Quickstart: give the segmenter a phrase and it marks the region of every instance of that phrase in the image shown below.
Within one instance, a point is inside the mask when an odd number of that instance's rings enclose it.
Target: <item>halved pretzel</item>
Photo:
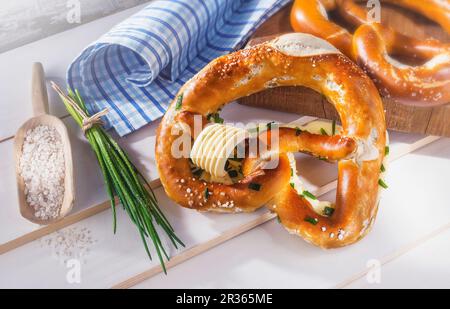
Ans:
[[[369,21],[366,10],[355,4],[355,0],[335,0],[335,6],[316,0],[306,1],[296,0],[291,12],[291,24],[296,31],[310,33],[327,40],[360,65],[374,80],[382,94],[405,104],[429,106],[442,105],[450,102],[450,44],[446,44],[434,39],[419,40],[403,35],[392,29]],[[450,28],[450,5],[441,1],[389,0],[387,2],[405,7],[427,16],[441,24],[448,32]],[[337,8],[340,14],[346,21],[355,26],[360,26],[353,35],[345,29],[328,19],[327,10]],[[423,60],[428,60],[425,64],[418,66],[407,66],[393,59],[388,55],[396,55],[414,57]]]
[[[182,206],[195,209],[225,212],[252,211],[271,201],[269,205],[277,204],[272,209],[278,213],[282,222],[290,229],[308,230],[308,240],[322,247],[338,247],[353,243],[363,235],[375,216],[377,210],[380,172],[386,144],[386,130],[382,102],[372,81],[353,63],[328,43],[310,35],[297,33],[284,35],[274,40],[220,57],[209,64],[182,87],[177,97],[171,104],[158,129],[156,145],[156,159],[161,181],[169,197]],[[297,129],[279,127],[279,146],[269,150],[279,153],[278,165],[270,170],[255,164],[260,160],[246,157],[243,162],[243,179],[230,185],[205,181],[193,175],[188,157],[178,157],[173,155],[174,144],[185,134],[194,141],[198,135],[194,133],[194,118],[201,119],[200,131],[207,123],[207,116],[216,113],[224,104],[273,86],[306,86],[324,94],[335,107],[341,118],[342,124],[341,136],[330,136],[305,132]],[[300,198],[294,199],[291,184],[291,165],[287,153],[299,151],[310,153],[322,158],[338,160],[339,177],[335,212],[318,226],[307,222],[306,209],[313,210]],[[322,227],[337,234],[341,228],[347,231],[345,238],[323,238]],[[271,140],[272,128],[259,134],[266,140]],[[290,220],[295,212],[300,222]],[[304,222],[311,225],[304,228]]]

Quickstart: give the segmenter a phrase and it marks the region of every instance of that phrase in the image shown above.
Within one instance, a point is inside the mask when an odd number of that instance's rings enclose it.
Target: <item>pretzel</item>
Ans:
[[[434,39],[418,40],[399,33],[391,28],[367,21],[367,11],[356,4],[354,0],[335,0],[335,5],[331,5],[328,0],[325,4],[318,0],[304,1],[298,0],[294,3],[291,13],[291,25],[296,31],[309,33],[320,37],[328,41],[356,62],[372,77],[382,94],[404,104],[424,106],[434,106],[450,103],[450,44],[446,44]],[[387,2],[408,8],[424,15],[436,21],[446,30],[450,33],[450,8],[443,1],[433,0],[429,1],[397,0],[388,0]],[[354,34],[329,20],[327,11],[336,7],[340,15],[349,23],[358,27]],[[421,60],[428,60],[425,64],[418,66],[408,66],[393,59],[388,55],[411,56]]]
[[[200,211],[231,212],[248,212],[256,210],[266,204],[278,214],[283,225],[314,244],[324,248],[339,247],[353,243],[366,234],[377,212],[380,171],[385,154],[386,130],[382,103],[375,86],[362,70],[327,42],[307,34],[292,33],[284,35],[267,42],[217,58],[205,67],[182,87],[163,118],[157,131],[156,148],[156,160],[161,182],[170,198],[182,206]],[[324,94],[335,107],[341,118],[342,128],[334,136],[330,128],[318,132],[306,127],[269,126],[254,137],[246,136],[243,148],[248,148],[254,138],[271,146],[252,157],[246,152],[242,162],[242,179],[232,184],[216,181],[196,175],[197,166],[192,166],[195,159],[188,158],[191,151],[198,147],[206,149],[211,142],[215,140],[215,149],[225,143],[217,132],[234,132],[217,124],[212,129],[207,120],[227,103],[247,95],[277,86],[306,86]],[[309,194],[300,197],[292,183],[295,169],[290,158],[292,152],[305,152],[325,160],[338,161],[338,183],[336,205],[329,203],[319,203]],[[195,144],[184,149],[184,156],[173,155],[173,150],[181,148],[179,141],[189,141]],[[277,156],[277,165],[267,169],[267,157]],[[315,213],[322,206],[335,210],[333,214]],[[215,138],[209,138],[201,132],[208,129]],[[215,171],[214,164],[204,163],[204,167],[211,166],[210,172]],[[345,231],[345,237],[338,236],[340,231]],[[270,143],[278,137],[278,143]],[[210,153],[217,153],[215,150],[206,150]]]

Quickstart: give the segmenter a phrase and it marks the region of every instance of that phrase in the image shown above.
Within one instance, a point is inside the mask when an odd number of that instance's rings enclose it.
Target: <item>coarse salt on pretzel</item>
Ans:
[[[388,27],[370,21],[366,10],[357,5],[355,0],[335,0],[335,6],[316,0],[306,1],[296,0],[291,11],[291,24],[296,31],[305,32],[321,37],[331,43],[363,67],[374,80],[382,94],[404,104],[427,106],[434,106],[450,103],[450,44],[446,44],[434,39],[419,40],[403,35]],[[450,24],[450,3],[446,1],[434,0],[429,1],[395,0],[388,0],[387,2],[414,10],[438,22],[445,29],[449,32]],[[355,26],[360,26],[353,35],[343,28],[328,19],[327,10],[336,8],[346,21]],[[417,66],[411,66],[403,64],[393,59],[390,55],[408,56],[427,61],[424,65]]]
[[[297,231],[310,242],[325,248],[343,246],[353,243],[365,234],[377,211],[380,173],[386,142],[386,129],[382,103],[376,88],[371,80],[353,63],[327,42],[307,34],[294,33],[281,36],[272,41],[250,47],[218,58],[209,64],[183,86],[165,114],[157,131],[156,150],[156,159],[161,181],[169,197],[182,206],[203,211],[231,212],[252,211],[268,203],[288,229]],[[342,128],[339,135],[329,135],[306,132],[298,128],[280,127],[276,130],[271,128],[259,133],[258,138],[267,141],[279,137],[277,146],[268,150],[279,154],[278,163],[274,168],[265,168],[260,159],[247,156],[242,161],[242,178],[234,183],[228,184],[205,180],[193,174],[189,156],[180,157],[171,152],[181,139],[193,142],[202,134],[195,133],[194,118],[201,119],[201,130],[206,126],[208,115],[214,114],[226,104],[239,98],[271,87],[296,85],[309,87],[325,95],[335,107],[341,118]],[[291,185],[291,163],[287,155],[293,152],[305,152],[324,159],[338,161],[338,186],[334,213],[329,218],[317,213],[310,203],[299,195]],[[323,228],[337,235],[340,229],[346,229],[345,237],[330,238],[324,236]],[[313,213],[319,218],[319,224],[313,225],[307,217]]]

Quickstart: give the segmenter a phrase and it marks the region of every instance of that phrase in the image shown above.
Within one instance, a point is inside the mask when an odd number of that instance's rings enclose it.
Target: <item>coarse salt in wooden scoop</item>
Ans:
[[[74,182],[71,147],[66,125],[58,118],[48,114],[48,100],[43,67],[41,63],[34,63],[32,69],[32,101],[34,117],[25,122],[19,129],[15,135],[14,144],[17,183],[20,213],[25,218],[34,223],[44,225],[49,224],[62,218],[69,213],[72,208],[74,199]]]

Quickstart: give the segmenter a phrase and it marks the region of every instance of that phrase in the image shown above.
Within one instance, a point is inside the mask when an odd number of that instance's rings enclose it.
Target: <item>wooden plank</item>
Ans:
[[[329,103],[319,94],[309,89],[301,87],[280,87],[266,90],[238,100],[241,104],[317,117],[339,120],[339,116],[333,106]],[[383,101],[386,112],[386,120],[388,128],[396,131],[416,133],[431,135],[450,136],[450,106],[446,106],[430,108],[407,106],[394,102],[390,99],[384,98]],[[450,36],[438,25],[415,13],[383,3],[382,12],[382,22],[405,34],[419,38],[434,37],[445,42],[450,41]],[[289,17],[291,6],[290,4],[264,23],[255,33],[249,43],[251,45],[263,42],[276,35],[293,31],[289,23]],[[343,25],[346,23],[332,12],[330,15],[332,19]]]
[[[383,266],[418,247],[424,243],[440,235],[449,229],[450,229],[450,222],[436,229],[430,233],[420,238],[415,241],[400,248],[388,256],[384,257],[380,262],[380,266]],[[372,269],[368,268],[367,269],[354,275],[333,287],[335,289],[342,289],[347,287],[356,281],[362,278],[367,275],[367,273]]]
[[[110,208],[109,200],[104,202],[90,207],[66,217],[47,226],[42,227],[5,243],[0,244],[0,255],[15,249],[26,244],[58,230],[95,215]],[[404,145],[406,146],[397,152],[402,156],[439,139],[437,136],[429,136],[418,141],[411,145]],[[155,179],[150,184],[152,189],[158,188],[161,184],[159,179]],[[393,161],[400,156],[394,153],[392,156]],[[329,191],[328,189],[322,193],[323,186],[318,195],[323,194]],[[116,198],[116,204],[119,204],[118,200]],[[315,103],[320,104],[320,101]],[[299,121],[305,118],[300,118]]]
[[[271,89],[269,95],[264,95],[264,93],[257,93],[241,99],[246,105],[271,109],[278,110],[285,112],[300,114],[322,118],[326,118],[325,112],[323,106],[322,97],[310,89],[302,87],[280,87]]]
[[[437,107],[433,109],[431,118],[426,131],[427,133],[435,135],[440,135],[450,137],[450,105],[445,105],[447,106]]]
[[[108,200],[93,206],[65,217],[53,223],[23,235],[17,238],[0,245],[0,255],[15,249],[28,243],[66,227],[90,217],[95,215],[108,209],[111,207],[110,201]],[[150,182],[150,188],[155,189],[161,186],[161,183],[159,179],[157,179]],[[121,205],[117,197],[115,197],[115,201],[116,205]]]
[[[275,218],[276,218],[276,213],[267,212],[259,217],[249,222],[229,230],[222,234],[206,242],[188,249],[176,256],[166,263],[166,268],[169,269],[174,267],[221,244],[246,232]],[[159,265],[148,269],[112,286],[113,289],[125,289],[130,288],[162,272],[162,267]],[[439,140],[441,137],[433,136],[428,136],[408,145],[404,145],[392,152],[388,160],[392,162],[435,141]],[[337,180],[334,180],[314,191],[313,194],[320,197],[337,188]]]
[[[235,237],[275,218],[277,214],[268,212],[261,216],[247,223],[241,225],[233,229],[231,229],[216,237],[210,240],[193,247],[170,259],[165,265],[167,269],[169,269],[209,250]],[[121,282],[111,287],[114,289],[126,289],[134,286],[162,272],[163,271],[162,267],[158,265]]]
[[[403,132],[422,133],[422,134],[427,133],[427,127],[431,117],[432,112],[432,108],[423,108],[411,106],[407,106],[399,103],[397,103],[390,99],[384,99],[384,105],[386,112],[386,117],[387,127],[394,130]]]

